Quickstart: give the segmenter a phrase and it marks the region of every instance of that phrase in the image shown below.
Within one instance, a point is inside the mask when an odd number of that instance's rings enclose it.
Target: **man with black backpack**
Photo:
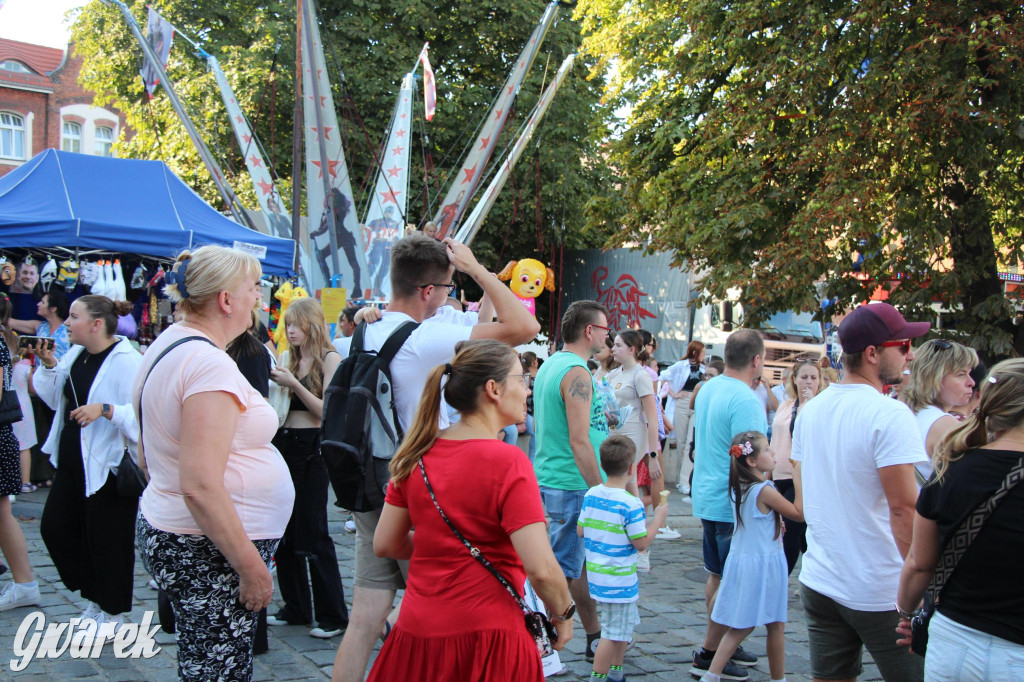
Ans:
[[[415,232],[392,246],[390,275],[392,298],[381,320],[373,325],[361,324],[363,351],[382,351],[389,337],[410,322],[416,325],[396,353],[390,364],[394,408],[401,433],[412,423],[429,372],[436,366],[451,361],[457,343],[469,339],[496,339],[513,345],[528,342],[540,331],[539,324],[508,288],[477,262],[469,247],[448,239],[441,242]],[[408,562],[379,558],[373,552],[373,534],[381,513],[382,504],[373,509],[352,514],[356,524],[356,576],[349,625],[335,658],[332,680],[357,682],[363,679],[372,650],[392,607],[397,590],[404,589]],[[498,321],[472,327],[429,320],[456,287],[451,278],[455,269],[473,278],[493,302]],[[440,427],[448,427],[447,416],[442,409]],[[325,403],[325,422],[332,417]],[[351,354],[358,352],[354,341]]]

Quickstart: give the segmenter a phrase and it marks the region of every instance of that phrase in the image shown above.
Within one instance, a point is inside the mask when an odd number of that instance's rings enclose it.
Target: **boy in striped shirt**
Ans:
[[[622,667],[626,649],[634,628],[640,621],[637,606],[639,583],[636,570],[638,550],[646,549],[667,519],[668,505],[664,501],[655,508],[653,519],[647,522],[643,503],[624,489],[636,475],[635,446],[629,438],[619,435],[607,438],[600,446],[600,459],[607,481],[590,489],[585,495],[576,530],[584,539],[590,595],[600,606],[602,635],[595,654],[591,680],[611,680],[617,682],[624,679]]]

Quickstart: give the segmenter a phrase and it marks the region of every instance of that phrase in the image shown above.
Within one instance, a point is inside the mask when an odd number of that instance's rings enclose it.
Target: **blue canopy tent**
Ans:
[[[186,185],[163,162],[100,157],[48,149],[0,179],[0,247],[120,252],[172,259],[182,250],[210,243],[247,250],[259,258],[265,275],[293,275],[295,241],[261,234],[222,216]]]

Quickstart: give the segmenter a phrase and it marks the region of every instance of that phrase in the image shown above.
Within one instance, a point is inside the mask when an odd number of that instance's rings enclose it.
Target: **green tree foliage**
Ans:
[[[651,250],[676,249],[678,262],[709,269],[704,284],[712,295],[722,296],[728,287],[743,287],[749,315],[759,318],[785,308],[817,309],[821,294],[838,297],[840,310],[865,299],[879,286],[891,290],[890,301],[922,319],[935,319],[927,308],[934,302],[961,312],[950,320],[976,347],[998,356],[1012,352],[1014,313],[997,277],[998,262],[1015,265],[1022,259],[1022,175],[1024,82],[1019,76],[1024,50],[1024,12],[1019,2],[850,0],[764,1],[581,0],[578,10],[586,32],[585,49],[615,72],[606,85],[609,105],[627,108],[610,146],[610,160],[621,174],[622,201],[592,201],[590,218],[600,223],[621,214],[628,229],[619,239],[642,239]],[[853,262],[863,255],[862,272],[854,273]]]
[[[456,4],[415,0],[320,0],[319,13],[327,60],[358,206],[372,189],[375,152],[383,140],[403,74],[412,69],[423,43],[428,41],[438,89],[437,114],[429,124],[422,119],[422,89],[418,93],[413,140],[409,222],[419,223],[432,217],[464,150],[544,10],[543,0],[492,3],[475,0]],[[575,248],[605,241],[608,230],[586,226],[585,202],[611,190],[606,164],[598,163],[602,87],[599,64],[593,59],[579,58],[472,246],[482,262],[498,271],[507,260],[533,257],[551,263],[554,245]],[[282,190],[287,202],[291,176],[296,2],[292,0],[225,0],[197,3],[180,0],[153,0],[152,5],[183,32],[202,38],[203,48],[217,57],[284,184]],[[102,99],[125,112],[134,135],[118,144],[120,157],[161,158],[216,207],[221,199],[161,90],[148,101],[138,75],[143,57],[116,9],[94,2],[82,10],[73,32],[77,52],[85,58],[81,84],[106,95]],[[211,73],[183,40],[174,43],[168,67],[169,75],[244,204],[255,208],[255,198]],[[516,103],[516,112],[500,141],[496,157],[513,142],[513,135],[566,55],[577,49],[582,39],[579,25],[564,8],[547,36]],[[141,25],[145,24],[145,0],[127,2]],[[548,309],[543,296],[538,307],[542,318]],[[432,158],[432,172],[424,172]]]

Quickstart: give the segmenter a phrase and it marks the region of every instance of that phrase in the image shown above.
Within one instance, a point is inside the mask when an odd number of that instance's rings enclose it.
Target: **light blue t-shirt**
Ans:
[[[742,431],[753,431],[765,434],[767,430],[766,410],[749,385],[737,379],[722,375],[708,380],[697,394],[694,412],[695,443],[693,484],[691,491],[694,516],[708,521],[733,522],[733,513],[729,498],[728,482],[730,463],[728,450],[733,437]]]

